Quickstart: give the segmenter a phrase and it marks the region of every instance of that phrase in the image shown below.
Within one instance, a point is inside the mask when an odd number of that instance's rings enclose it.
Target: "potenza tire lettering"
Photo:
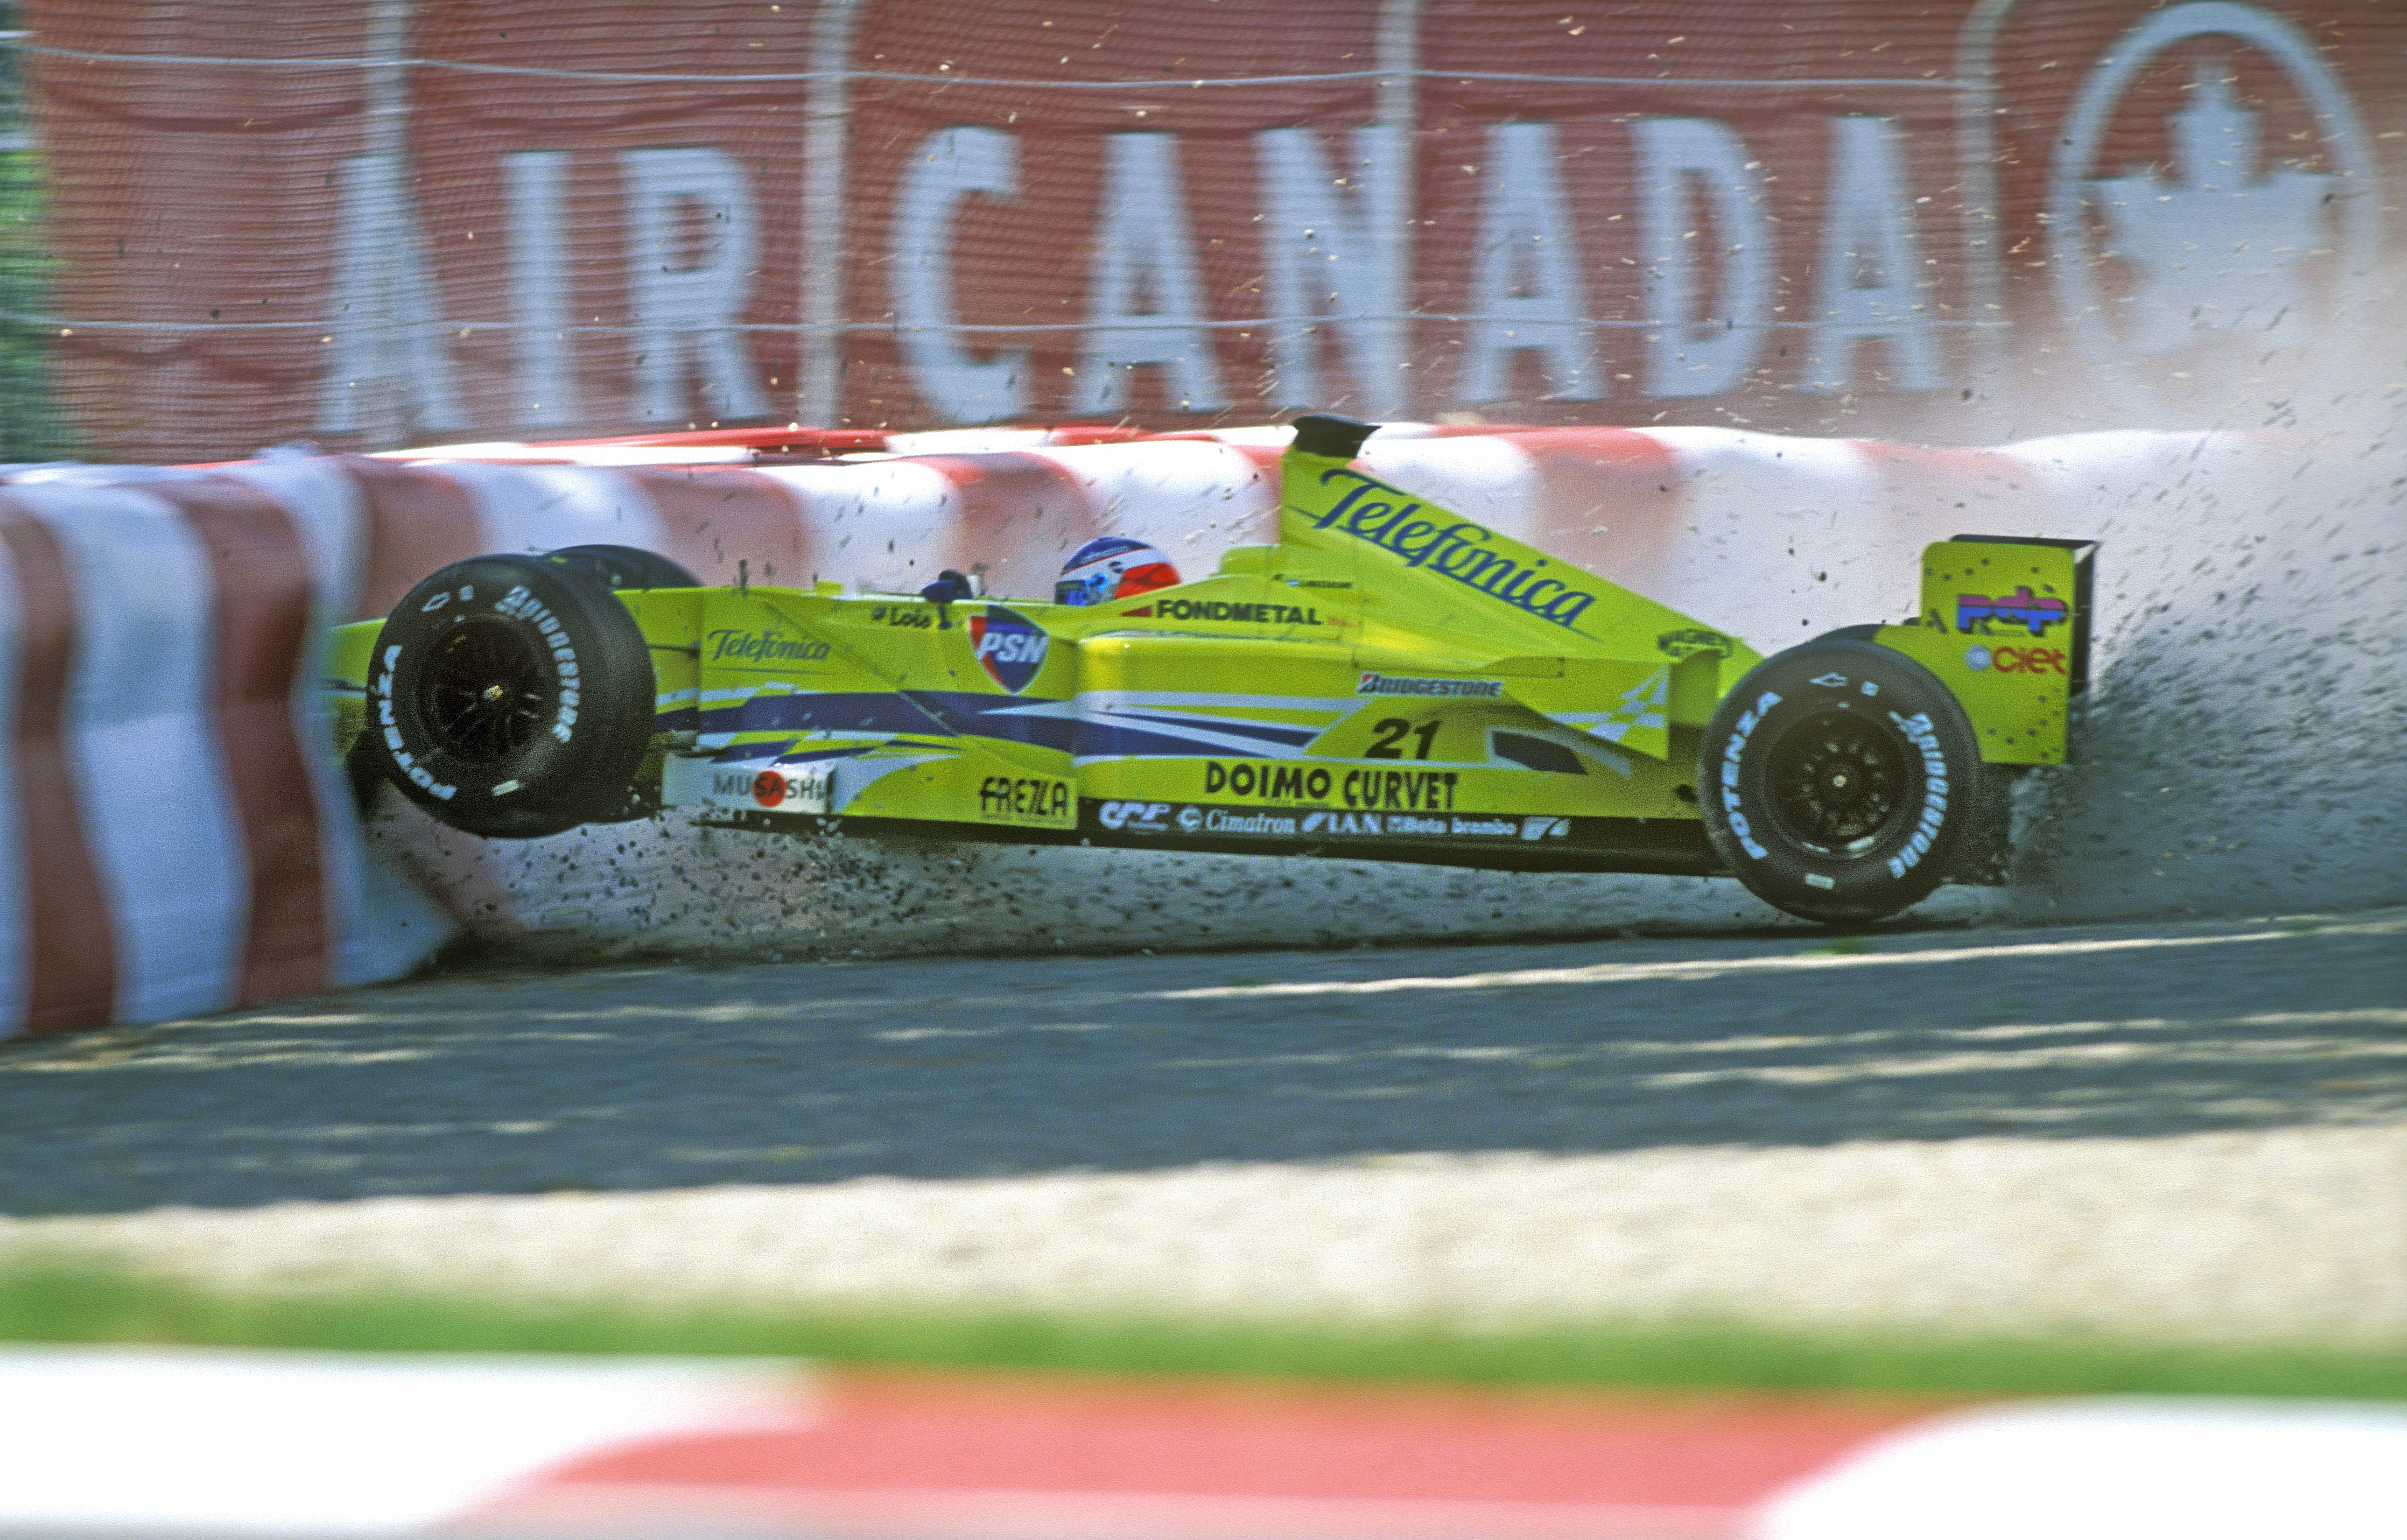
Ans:
[[[1764,713],[1779,704],[1780,696],[1768,692],[1759,696],[1753,707],[1743,713],[1735,723],[1723,755],[1721,768],[1721,800],[1731,834],[1745,854],[1755,860],[1764,859],[1769,851],[1752,837],[1738,794],[1740,761],[1751,734],[1761,720]]]

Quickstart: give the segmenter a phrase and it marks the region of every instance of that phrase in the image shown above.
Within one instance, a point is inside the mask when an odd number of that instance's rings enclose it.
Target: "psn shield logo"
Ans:
[[[991,678],[1005,691],[1016,694],[1021,692],[1041,668],[1049,646],[1048,635],[1024,618],[1002,606],[990,606],[984,614],[969,619],[969,634],[975,657]]]

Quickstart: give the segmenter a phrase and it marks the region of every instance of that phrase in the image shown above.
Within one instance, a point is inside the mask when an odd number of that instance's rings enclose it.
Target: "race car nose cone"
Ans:
[[[1362,442],[1375,431],[1377,425],[1331,414],[1312,414],[1297,419],[1294,424],[1296,432],[1291,447],[1295,451],[1342,460],[1350,460],[1357,454]]]

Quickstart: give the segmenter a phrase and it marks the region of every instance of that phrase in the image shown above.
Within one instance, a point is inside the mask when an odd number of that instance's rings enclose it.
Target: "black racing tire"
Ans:
[[[704,586],[692,573],[672,559],[639,548],[604,544],[590,544],[554,549],[545,554],[546,561],[573,566],[599,579],[605,588],[615,590],[692,589]]]
[[[646,641],[634,617],[600,578],[576,563],[505,553],[448,565],[414,588],[392,612],[378,638],[370,674],[362,752],[408,798],[450,826],[489,838],[534,838],[626,816],[634,776],[650,743],[656,685]]]
[[[1700,763],[1700,808],[1707,838],[1723,863],[1759,898],[1801,918],[1835,924],[1879,920],[1921,901],[1945,879],[1966,842],[1989,822],[1999,782],[1980,759],[1976,737],[1958,703],[1934,675],[1911,658],[1866,640],[1844,638],[1805,643],[1761,663],[1722,701],[1703,736]]]

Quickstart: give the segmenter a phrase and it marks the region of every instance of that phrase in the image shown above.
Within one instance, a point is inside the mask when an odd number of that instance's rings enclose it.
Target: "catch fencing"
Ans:
[[[42,335],[76,435],[97,456],[148,462],[224,459],[290,439],[356,450],[455,435],[540,436],[762,421],[878,428],[1089,418],[1176,428],[1332,408],[1360,416],[1714,426],[1973,444],[2088,426],[2310,422],[2350,392],[2395,384],[2403,336],[2395,191],[2407,176],[2407,11],[2389,0],[1958,0],[1904,8],[1882,0],[1737,0],[1591,13],[1556,0],[1226,0],[1209,7],[1081,0],[1015,7],[966,1],[298,0],[274,6],[106,6],[31,0],[16,44],[51,192],[47,298],[11,290],[8,324]]]

